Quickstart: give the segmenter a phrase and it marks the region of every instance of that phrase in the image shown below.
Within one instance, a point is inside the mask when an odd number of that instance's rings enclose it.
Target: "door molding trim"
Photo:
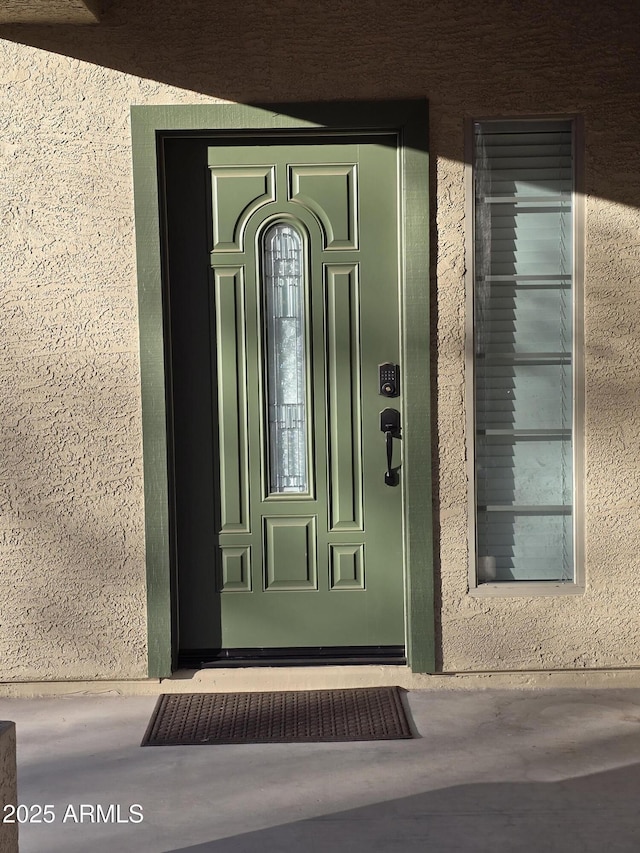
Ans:
[[[131,107],[135,220],[137,255],[143,441],[149,677],[168,677],[172,670],[172,595],[175,560],[170,532],[172,492],[168,420],[170,414],[163,307],[163,272],[160,194],[161,164],[159,154],[162,135],[257,135],[328,130],[326,135],[383,132],[397,134],[400,159],[402,320],[405,412],[403,438],[403,464],[406,621],[407,661],[413,672],[435,672],[435,630],[432,517],[430,396],[428,110],[426,100],[337,102],[259,105],[213,104]]]

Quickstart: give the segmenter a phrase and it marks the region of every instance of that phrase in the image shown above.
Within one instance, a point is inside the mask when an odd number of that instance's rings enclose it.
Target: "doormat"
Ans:
[[[146,746],[259,743],[338,742],[401,739],[413,737],[404,709],[399,687],[247,693],[229,693],[163,694],[159,698],[141,745]]]

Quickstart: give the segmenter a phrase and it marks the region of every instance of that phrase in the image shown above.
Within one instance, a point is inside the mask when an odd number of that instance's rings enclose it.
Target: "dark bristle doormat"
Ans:
[[[399,687],[247,693],[229,693],[163,694],[159,698],[141,745],[149,746],[216,744],[364,741],[409,738],[413,736],[405,713]]]

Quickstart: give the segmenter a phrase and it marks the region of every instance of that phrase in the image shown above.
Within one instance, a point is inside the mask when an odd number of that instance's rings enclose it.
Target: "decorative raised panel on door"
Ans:
[[[251,592],[251,546],[241,547],[223,547],[221,548],[222,560],[222,573],[221,592]]]
[[[325,165],[289,165],[289,200],[302,205],[316,215],[323,229],[324,248],[329,250],[358,249],[358,201],[357,168],[355,164],[327,164]]]
[[[354,589],[364,589],[364,544],[334,544],[329,546],[330,550],[330,586],[331,590]]]
[[[244,251],[243,238],[245,226],[249,218],[261,207],[275,199],[275,170],[273,166],[210,166],[212,189],[213,249],[212,254],[223,252],[240,252]]]
[[[221,523],[221,532],[250,532],[248,503],[249,493],[249,478],[247,452],[247,411],[246,326],[243,267],[219,267],[214,269],[216,343],[219,455]]]
[[[265,590],[292,590],[317,589],[317,561],[316,556],[317,540],[315,516],[299,517],[278,516],[264,518],[264,568]]]
[[[363,530],[363,486],[360,390],[361,372],[358,266],[353,264],[325,264],[325,321],[326,335],[328,435],[329,473],[329,526],[331,530]]]

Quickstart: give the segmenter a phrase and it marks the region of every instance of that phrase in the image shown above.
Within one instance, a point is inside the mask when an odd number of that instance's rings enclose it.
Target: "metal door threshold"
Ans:
[[[179,668],[195,669],[249,667],[270,667],[358,665],[406,665],[406,655],[404,646],[376,646],[374,647],[330,647],[265,649],[257,648],[212,650],[208,649],[186,650],[180,653],[178,663]]]

